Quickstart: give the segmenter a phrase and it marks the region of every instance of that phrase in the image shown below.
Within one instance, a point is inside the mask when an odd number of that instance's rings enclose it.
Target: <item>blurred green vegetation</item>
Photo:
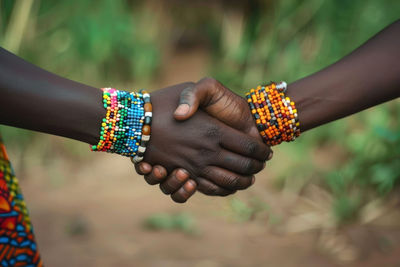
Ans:
[[[145,220],[143,226],[149,230],[158,231],[180,231],[186,234],[195,235],[199,234],[199,230],[195,223],[195,219],[191,215],[184,213],[174,213],[170,214],[166,213],[158,213],[149,216]]]
[[[284,80],[290,82],[317,71],[343,57],[390,23],[399,18],[400,10],[400,0],[308,1],[293,0],[281,1],[214,1],[210,2],[177,0],[171,1],[127,1],[105,0],[56,1],[4,0],[0,2],[0,41],[2,46],[42,67],[66,77],[98,86],[113,83],[153,83],[160,74],[161,66],[172,64],[163,60],[170,54],[200,47],[207,50],[211,58],[208,73],[218,79],[237,92],[242,93],[244,89],[269,80]],[[356,219],[359,209],[373,198],[386,196],[394,190],[400,177],[400,105],[395,101],[354,116],[319,128],[305,134],[295,144],[284,144],[277,149],[286,166],[274,161],[269,165],[275,168],[283,184],[295,179],[318,184],[327,189],[334,197],[332,211],[339,224]],[[36,135],[30,132],[1,127],[10,143],[17,144],[23,150]],[[321,166],[312,156],[322,149],[332,150],[332,167]],[[232,207],[245,219],[249,219],[259,208],[247,208],[246,204],[235,202]],[[165,219],[154,219],[154,224]],[[182,81],[186,80],[182,73]]]
[[[237,222],[244,222],[259,219],[265,219],[269,225],[276,225],[281,222],[281,218],[272,212],[270,207],[267,203],[256,197],[252,197],[247,202],[243,201],[236,197],[230,198],[230,209],[232,212],[232,218]]]

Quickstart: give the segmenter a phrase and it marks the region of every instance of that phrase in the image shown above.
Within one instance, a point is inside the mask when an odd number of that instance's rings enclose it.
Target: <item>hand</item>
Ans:
[[[256,127],[252,116],[245,99],[235,94],[214,79],[210,78],[204,78],[195,84],[191,83],[180,93],[180,104],[174,115],[177,120],[184,120],[192,116],[197,110],[200,105],[206,112],[229,125],[246,133],[260,140],[261,138]],[[178,197],[181,200],[187,200],[194,192],[190,191],[187,195],[184,189],[180,187],[174,175],[167,177],[167,173],[164,167],[158,165],[153,168],[150,164],[143,162],[135,166],[137,173],[145,176],[146,181],[150,184],[154,184],[161,183],[160,188],[165,192],[175,192],[171,196],[174,200]],[[176,186],[169,191],[163,190],[164,184],[172,184]],[[269,155],[265,155],[269,160],[272,156],[272,150]],[[187,178],[187,183],[194,181]],[[196,190],[195,186],[190,189]],[[251,181],[254,183],[254,176]],[[198,189],[202,192],[202,187]]]
[[[192,179],[190,179],[190,174],[186,170],[182,169],[175,169],[169,176],[166,169],[159,165],[155,165],[153,168],[150,164],[146,163],[144,164],[136,164],[135,167],[137,173],[145,176],[145,181],[151,185],[160,184],[160,188],[163,193],[171,196],[172,200],[178,203],[183,203],[187,201],[196,191],[197,187],[197,183]]]
[[[245,98],[241,97],[230,90],[218,81],[212,78],[203,78],[198,82],[187,87],[183,90],[180,96],[179,105],[174,114],[175,119],[180,120],[188,120],[198,109],[200,107],[213,117],[236,129],[252,136],[262,141],[262,139],[257,128],[247,102]]]
[[[178,167],[184,168],[197,183],[199,190],[211,195],[227,195],[239,189],[247,188],[252,182],[252,175],[263,168],[263,162],[270,153],[270,149],[257,139],[236,130],[211,117],[202,111],[197,112],[190,120],[183,122],[176,121],[173,117],[173,110],[183,89],[193,85],[188,83],[171,87],[152,93],[153,113],[152,136],[145,155],[145,161],[151,164],[160,164],[169,172]]]

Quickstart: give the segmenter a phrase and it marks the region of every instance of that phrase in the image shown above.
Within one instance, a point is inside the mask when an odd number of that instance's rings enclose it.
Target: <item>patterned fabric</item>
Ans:
[[[16,178],[0,135],[0,266],[43,266],[38,252],[28,212],[18,182]]]

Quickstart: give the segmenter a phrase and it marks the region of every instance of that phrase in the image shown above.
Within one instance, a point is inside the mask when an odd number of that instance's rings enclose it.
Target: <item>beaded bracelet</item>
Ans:
[[[130,157],[137,162],[143,161],[143,157],[147,144],[150,139],[150,128],[152,117],[152,108],[150,100],[150,96],[147,92],[131,93],[124,91],[120,91],[113,88],[103,88],[103,105],[106,110],[106,114],[102,121],[100,129],[100,139],[97,145],[93,145],[91,148],[92,151],[104,151]]]
[[[272,82],[270,84],[259,86],[255,89],[251,89],[246,95],[247,100],[252,113],[256,121],[257,127],[265,143],[271,146],[280,144],[284,141],[288,142],[293,141],[300,135],[300,126],[298,118],[297,110],[293,101],[288,97],[284,95],[287,89],[287,84],[283,82],[278,83]]]
[[[152,105],[150,100],[150,96],[145,90],[141,91],[143,97],[144,105],[144,124],[142,128],[142,135],[140,143],[137,154],[133,157],[131,157],[131,161],[134,163],[138,163],[142,161],[144,157],[144,154],[146,150],[147,143],[149,142],[150,138],[151,129],[152,115]]]

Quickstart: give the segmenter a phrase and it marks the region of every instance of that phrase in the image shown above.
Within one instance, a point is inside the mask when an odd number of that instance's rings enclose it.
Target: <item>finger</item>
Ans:
[[[163,193],[167,194],[171,194],[179,190],[185,183],[189,178],[189,174],[186,170],[182,169],[176,169],[160,184],[160,188]]]
[[[225,127],[223,128],[227,130],[222,131],[223,134],[221,140],[221,146],[231,151],[247,157],[251,157],[260,161],[265,161],[269,158],[272,151],[269,146],[266,145],[255,138],[241,132],[237,130],[232,128]]]
[[[197,82],[196,84],[189,86],[182,91],[180,96],[179,105],[174,114],[175,119],[180,120],[185,120],[192,116],[198,109],[200,105],[204,107],[208,105],[216,99],[220,98],[217,88],[220,83],[216,80],[212,78],[206,77]]]
[[[197,184],[198,184],[197,189],[199,191],[206,195],[217,196],[226,196],[232,194],[236,192],[235,190],[231,190],[223,188],[211,182],[204,178],[200,177],[199,176],[196,180]]]
[[[203,177],[226,189],[235,190],[242,190],[247,188],[254,183],[254,176],[244,176],[215,166],[210,166],[204,169]]]
[[[181,92],[180,96],[179,105],[175,111],[174,114],[175,119],[180,120],[184,120],[190,118],[197,110],[200,104],[200,100],[205,96],[205,92],[195,85],[193,85],[186,88]]]
[[[157,166],[154,166],[150,174],[144,176],[145,181],[149,184],[152,185],[158,184],[162,182],[167,176],[167,170],[163,167],[159,165],[155,165]]]
[[[152,170],[152,166],[149,164],[145,162],[141,162],[137,164],[134,164],[136,172],[140,175],[144,175],[149,174]]]
[[[260,161],[250,158],[242,156],[224,149],[222,149],[216,161],[215,165],[239,174],[252,175],[261,171],[264,167],[264,162]]]
[[[195,181],[190,179],[180,188],[180,189],[171,195],[172,200],[178,203],[185,203],[196,191],[197,185]]]

